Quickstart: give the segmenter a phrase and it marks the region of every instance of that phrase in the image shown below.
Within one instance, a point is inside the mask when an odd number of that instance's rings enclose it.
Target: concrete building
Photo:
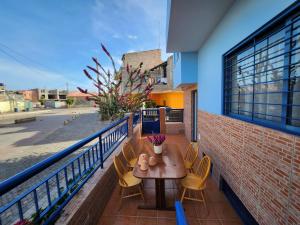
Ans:
[[[24,98],[24,99],[29,100],[33,102],[37,102],[40,100],[66,100],[68,92],[67,90],[49,89],[51,90],[45,89],[40,89],[36,88],[36,89],[25,90],[17,91],[23,94]]]
[[[29,90],[26,90],[18,91],[23,94],[24,99],[27,100],[31,101],[35,103],[39,101],[39,98],[37,89],[33,89]]]
[[[4,83],[0,83],[0,95],[4,93],[5,91],[5,87]]]
[[[42,99],[49,100],[66,100],[68,92],[67,90],[51,89],[36,89],[38,93],[38,97],[40,101]]]
[[[137,68],[142,61],[143,63],[142,71],[150,71],[150,77],[156,82],[158,82],[158,84],[154,86],[154,89],[149,98],[156,102],[157,105],[162,106],[166,106],[174,108],[183,108],[183,92],[180,90],[174,90],[173,85],[173,74],[172,70],[173,62],[173,56],[170,56],[164,63],[161,59],[161,50],[157,49],[155,50],[143,51],[137,52],[127,53],[123,55],[122,59],[123,63],[121,69],[123,76],[123,80],[128,80],[128,74],[126,70],[126,66],[130,64],[133,68]],[[124,90],[124,86],[126,82],[123,82],[122,90]],[[146,87],[146,83],[142,85]]]
[[[299,101],[300,79],[299,22],[300,2],[291,0],[279,1],[266,0],[254,1],[213,0],[189,1],[173,0],[168,2],[167,15],[167,52],[174,53],[174,87],[180,87],[184,92],[184,119],[186,136],[189,140],[198,141],[200,152],[211,157],[213,165],[212,176],[231,202],[246,224],[300,224],[300,112]]]

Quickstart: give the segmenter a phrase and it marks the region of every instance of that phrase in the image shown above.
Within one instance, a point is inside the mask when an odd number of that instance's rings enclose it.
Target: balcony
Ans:
[[[138,197],[130,198],[121,200],[119,195],[120,189],[117,176],[112,163],[113,156],[122,155],[121,150],[125,141],[130,141],[138,152],[142,151],[145,141],[141,134],[141,124],[139,124],[139,114],[133,115],[131,114],[77,143],[7,180],[0,183],[1,206],[0,211],[0,225],[14,224],[19,221],[30,220],[38,224],[99,224],[103,225],[116,224],[176,224],[176,211],[170,211],[137,209],[140,204],[152,203],[155,198],[154,180],[144,180],[145,203]],[[207,211],[203,204],[185,200],[183,206],[188,224],[243,224],[212,178],[209,178],[205,192],[207,204]],[[174,205],[180,194],[180,180],[167,180],[165,185],[167,204]],[[166,143],[176,144],[182,154],[184,155],[188,142],[183,134],[176,134],[167,134]]]
[[[167,225],[176,224],[176,211],[147,210],[143,209],[138,209],[139,205],[144,204],[140,197],[130,198],[127,200],[120,201],[119,186],[116,186],[97,224],[100,225],[123,224],[121,225],[146,224],[153,225],[160,224]],[[220,225],[230,224],[233,225],[242,224],[240,219],[224,195],[218,188],[214,180],[209,178],[207,185],[207,191],[205,192],[208,208],[207,212],[202,202],[201,203],[185,200],[183,203],[183,207],[185,211],[186,218],[189,225],[199,225],[203,224]],[[165,185],[166,191],[166,196],[168,205],[173,205],[175,201],[180,198],[180,192],[178,188],[180,187],[180,181],[176,181],[168,180]],[[154,181],[148,180],[144,180],[144,190],[146,202],[148,204],[155,204],[155,186]],[[181,134],[167,135],[167,143],[175,143],[179,146],[182,146],[181,151],[184,155],[184,150],[188,143],[187,139]]]

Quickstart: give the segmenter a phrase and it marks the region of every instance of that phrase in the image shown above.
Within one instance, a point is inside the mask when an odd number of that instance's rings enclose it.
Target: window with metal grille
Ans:
[[[300,11],[298,6],[295,10],[290,10],[288,15],[283,16],[281,20],[277,20],[271,25],[265,25],[264,28],[253,34],[239,45],[224,55],[224,114],[237,118],[286,131],[294,133],[300,134],[300,16],[296,13]]]

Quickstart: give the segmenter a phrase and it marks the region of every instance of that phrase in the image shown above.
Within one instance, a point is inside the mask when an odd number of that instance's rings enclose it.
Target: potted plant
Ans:
[[[166,138],[165,135],[155,135],[151,136],[148,136],[147,138],[149,142],[153,144],[153,149],[155,154],[161,154],[162,152],[162,145]]]

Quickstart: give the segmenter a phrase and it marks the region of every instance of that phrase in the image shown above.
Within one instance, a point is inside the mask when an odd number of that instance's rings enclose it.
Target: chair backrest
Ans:
[[[123,175],[128,171],[127,169],[122,162],[117,156],[115,156],[113,162],[114,162],[114,166],[117,173],[120,181],[123,185],[127,186],[127,184],[125,180],[123,179]]]
[[[196,144],[191,142],[188,146],[184,159],[192,163],[194,163],[196,159],[198,156],[198,149],[196,145]]]
[[[122,151],[123,155],[127,162],[131,160],[132,159],[137,157],[135,152],[131,144],[129,143],[131,142],[126,142],[123,146]]]
[[[195,173],[202,178],[202,182],[205,182],[209,174],[211,165],[211,161],[210,157],[206,155],[206,157],[205,155],[197,165],[195,169]]]

